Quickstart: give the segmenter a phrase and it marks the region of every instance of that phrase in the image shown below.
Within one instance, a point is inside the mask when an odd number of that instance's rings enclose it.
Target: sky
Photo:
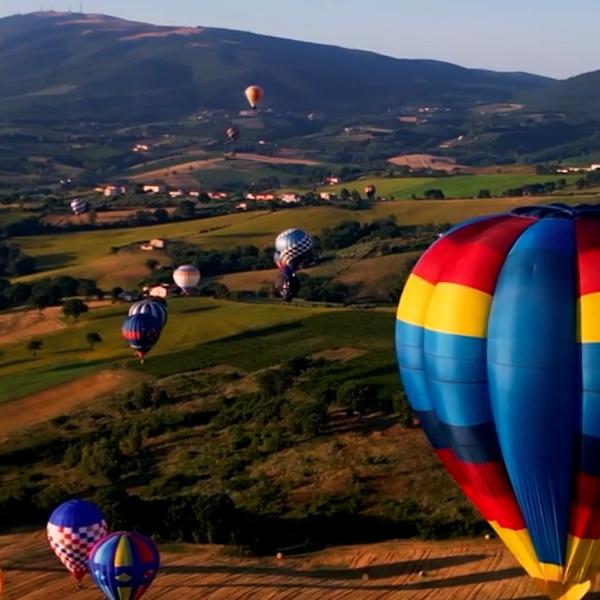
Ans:
[[[442,60],[465,66],[507,71],[523,71],[560,78],[600,69],[600,46],[598,42],[597,25],[600,15],[599,0],[276,0],[82,0],[84,12],[102,13],[157,24],[224,27],[294,39],[368,50],[400,58],[425,58]],[[0,0],[0,17],[46,9],[79,11],[80,0]]]

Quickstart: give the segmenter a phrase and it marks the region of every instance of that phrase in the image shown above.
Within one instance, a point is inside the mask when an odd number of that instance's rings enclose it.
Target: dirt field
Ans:
[[[57,416],[62,415],[102,397],[135,386],[144,377],[132,371],[118,370],[106,370],[98,373],[82,377],[70,382],[3,404],[1,410],[2,417],[0,421],[0,441],[11,432],[47,421]]]
[[[236,153],[236,159],[260,162],[267,164],[291,164],[312,165],[316,165],[320,164],[317,160],[305,159],[297,157],[278,157],[247,153]]]
[[[218,548],[187,546],[174,548],[177,552],[162,550],[162,571],[144,598],[148,600],[466,600],[544,600],[499,542],[476,539],[440,543],[402,542],[336,548],[313,554],[293,557],[253,559],[230,558]],[[0,536],[0,560],[5,576],[5,599],[10,600],[60,600],[71,597],[81,600],[98,600],[100,595],[89,579],[85,579],[85,588],[75,594],[74,583],[48,548],[43,532]],[[587,600],[599,600],[600,594],[591,594]]]
[[[407,154],[389,158],[388,162],[394,165],[401,166],[407,166],[413,169],[429,169],[444,170],[449,172],[457,168],[464,172],[470,172],[471,168],[467,166],[458,164],[454,159],[447,157],[443,157],[426,154]]]
[[[61,320],[62,312],[60,307],[50,307],[41,312],[35,310],[17,311],[0,314],[0,345],[10,344],[31,338],[35,336],[43,336],[63,329],[67,327],[66,323]],[[109,301],[88,301],[87,303],[90,309],[100,308],[109,304]]]

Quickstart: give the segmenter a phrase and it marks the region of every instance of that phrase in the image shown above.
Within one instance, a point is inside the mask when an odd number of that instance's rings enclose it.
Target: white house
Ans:
[[[301,202],[301,198],[298,194],[292,193],[286,193],[281,196],[281,200],[283,203],[290,204],[297,204]]]
[[[600,170],[600,164],[596,163],[597,164],[591,164],[589,170],[592,171]]]
[[[156,249],[164,249],[166,246],[166,241],[162,239],[152,239],[151,241],[150,239],[150,244]]]

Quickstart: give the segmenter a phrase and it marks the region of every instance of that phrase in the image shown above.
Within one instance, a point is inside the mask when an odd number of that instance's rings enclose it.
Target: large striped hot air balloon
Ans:
[[[197,286],[200,281],[201,277],[199,270],[195,267],[191,265],[182,265],[173,271],[173,279],[176,285],[182,290],[185,295],[189,295],[193,289]]]
[[[153,542],[148,538],[138,533],[116,532],[100,540],[91,550],[88,563],[90,575],[107,600],[139,600],[151,585],[158,571],[160,562],[159,552]]]
[[[145,355],[152,349],[159,339],[161,331],[161,322],[155,317],[150,314],[139,313],[128,317],[123,323],[122,328],[122,336],[136,355],[143,362]]]
[[[398,307],[396,327],[397,356],[406,393],[436,453],[461,488],[548,597],[557,600],[578,600],[586,594],[600,566],[600,207],[553,205],[516,209],[512,213],[478,219],[452,229],[426,251],[408,279]]]
[[[252,109],[255,110],[260,104],[263,98],[264,94],[262,88],[256,85],[252,85],[246,88],[245,93],[246,98]]]
[[[128,316],[133,316],[137,314],[148,314],[154,317],[159,321],[161,329],[164,327],[168,319],[167,307],[160,300],[147,299],[143,299],[132,304],[128,312]]]
[[[47,526],[47,538],[53,551],[61,562],[78,582],[82,580],[88,569],[88,553],[97,541],[107,534],[107,526],[101,511],[93,504],[87,501],[75,499],[66,502],[57,507],[50,517]]]

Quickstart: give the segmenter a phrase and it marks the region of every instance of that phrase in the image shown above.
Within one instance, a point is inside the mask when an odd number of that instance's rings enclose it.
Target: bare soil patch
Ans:
[[[1,409],[2,415],[0,422],[0,440],[10,433],[22,428],[33,426],[64,414],[107,395],[133,387],[142,380],[143,376],[132,371],[120,370],[115,369],[102,371],[98,373],[82,377],[67,383],[3,404]]]
[[[67,327],[66,323],[61,320],[62,312],[61,307],[50,307],[41,312],[35,310],[17,311],[7,312],[0,315],[0,345],[11,344],[37,336],[42,336],[59,331]],[[109,301],[88,301],[87,304],[91,310],[109,305]]]
[[[412,169],[429,169],[442,170],[450,172],[455,169],[459,169],[464,172],[470,172],[471,168],[457,163],[455,159],[448,157],[437,156],[428,154],[405,154],[388,159],[389,163],[399,166],[406,166]]]
[[[332,548],[325,551],[306,555],[260,558],[236,558],[229,556],[218,547],[194,546],[185,545],[163,549],[161,572],[145,596],[149,600],[283,600],[411,600],[544,600],[505,548],[496,540],[469,539],[447,542],[430,542],[406,541]],[[5,578],[5,599],[10,600],[56,600],[75,596],[75,584],[49,549],[43,532],[0,536],[0,558]],[[76,593],[78,600],[97,600],[100,594],[87,577],[84,589]]]

